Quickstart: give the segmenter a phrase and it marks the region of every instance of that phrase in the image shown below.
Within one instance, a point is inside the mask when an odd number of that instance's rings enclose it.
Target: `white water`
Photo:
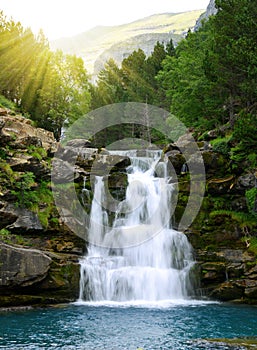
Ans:
[[[184,234],[175,230],[170,227],[172,208],[172,196],[174,189],[167,176],[165,163],[159,161],[160,154],[156,151],[146,157],[136,157],[134,152],[129,151],[125,154],[131,158],[131,165],[128,169],[128,184],[125,200],[121,202],[111,226],[105,209],[107,196],[104,182],[101,177],[96,177],[93,202],[91,207],[88,254],[81,262],[80,301],[107,302],[127,302],[146,303],[165,302],[173,300],[187,300],[190,289],[189,273],[193,264],[191,247]]]

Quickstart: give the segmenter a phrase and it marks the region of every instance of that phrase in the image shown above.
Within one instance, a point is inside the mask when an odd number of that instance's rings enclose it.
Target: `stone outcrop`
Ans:
[[[30,146],[43,147],[47,151],[51,153],[56,152],[57,143],[54,138],[53,133],[40,128],[36,128],[32,126],[32,121],[22,116],[14,116],[9,114],[7,110],[1,108],[0,119],[0,146],[8,144],[15,149],[25,149]]]
[[[79,265],[76,257],[52,253],[48,251],[43,251],[19,247],[0,243],[1,262],[0,265],[0,291],[1,295],[0,302],[0,307],[16,306],[23,305],[56,303],[73,301],[78,297],[79,285]]]
[[[200,270],[202,293],[209,296],[213,299],[217,299],[223,301],[231,301],[255,303],[257,296],[257,284],[256,280],[257,274],[256,275],[257,269],[255,261],[255,256],[242,249],[224,249],[226,248],[211,252],[198,250],[196,258],[197,258],[197,265]]]
[[[0,281],[0,288],[6,287],[8,288],[25,287],[41,281],[46,277],[52,260],[39,250],[26,249],[19,247],[15,247],[2,243],[0,243],[1,260],[0,271],[1,276]]]

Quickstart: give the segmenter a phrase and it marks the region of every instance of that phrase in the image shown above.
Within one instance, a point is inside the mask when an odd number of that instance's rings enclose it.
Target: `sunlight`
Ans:
[[[102,0],[89,1],[79,0],[70,1],[54,0],[41,0],[37,1],[23,0],[24,1],[16,0],[11,1],[7,0],[2,0],[1,8],[7,16],[12,16],[15,21],[20,21],[25,26],[31,27],[35,34],[42,28],[45,34],[50,40],[75,35],[83,32],[99,25],[118,25],[131,22],[138,19],[154,14],[163,13],[181,12],[199,9],[205,9],[210,0],[196,0],[192,1],[186,0],[159,0],[158,2],[142,0],[140,2],[135,0],[120,5],[120,1],[116,0],[111,0],[107,2]]]

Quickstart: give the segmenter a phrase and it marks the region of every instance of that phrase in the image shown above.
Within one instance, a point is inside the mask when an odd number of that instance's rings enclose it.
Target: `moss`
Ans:
[[[225,156],[225,157],[229,157],[230,155],[230,148],[231,136],[226,136],[228,137],[218,138],[211,141],[211,144],[213,148],[213,151],[221,154]]]

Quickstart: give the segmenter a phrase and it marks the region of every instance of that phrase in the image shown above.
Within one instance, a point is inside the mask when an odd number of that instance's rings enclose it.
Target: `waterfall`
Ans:
[[[165,162],[160,159],[160,152],[154,151],[147,152],[139,157],[136,151],[120,152],[118,154],[129,156],[132,164],[127,168],[128,183],[125,199],[119,203],[114,219],[110,222],[107,211],[103,205],[106,201],[106,185],[101,177],[95,177],[94,194],[91,209],[89,235],[89,244],[87,254],[81,261],[80,301],[88,301],[99,302],[103,301],[118,302],[131,302],[135,301],[154,302],[169,300],[187,299],[190,292],[190,281],[189,274],[193,264],[191,247],[184,234],[171,228],[172,198],[174,191],[174,186],[167,175]]]

